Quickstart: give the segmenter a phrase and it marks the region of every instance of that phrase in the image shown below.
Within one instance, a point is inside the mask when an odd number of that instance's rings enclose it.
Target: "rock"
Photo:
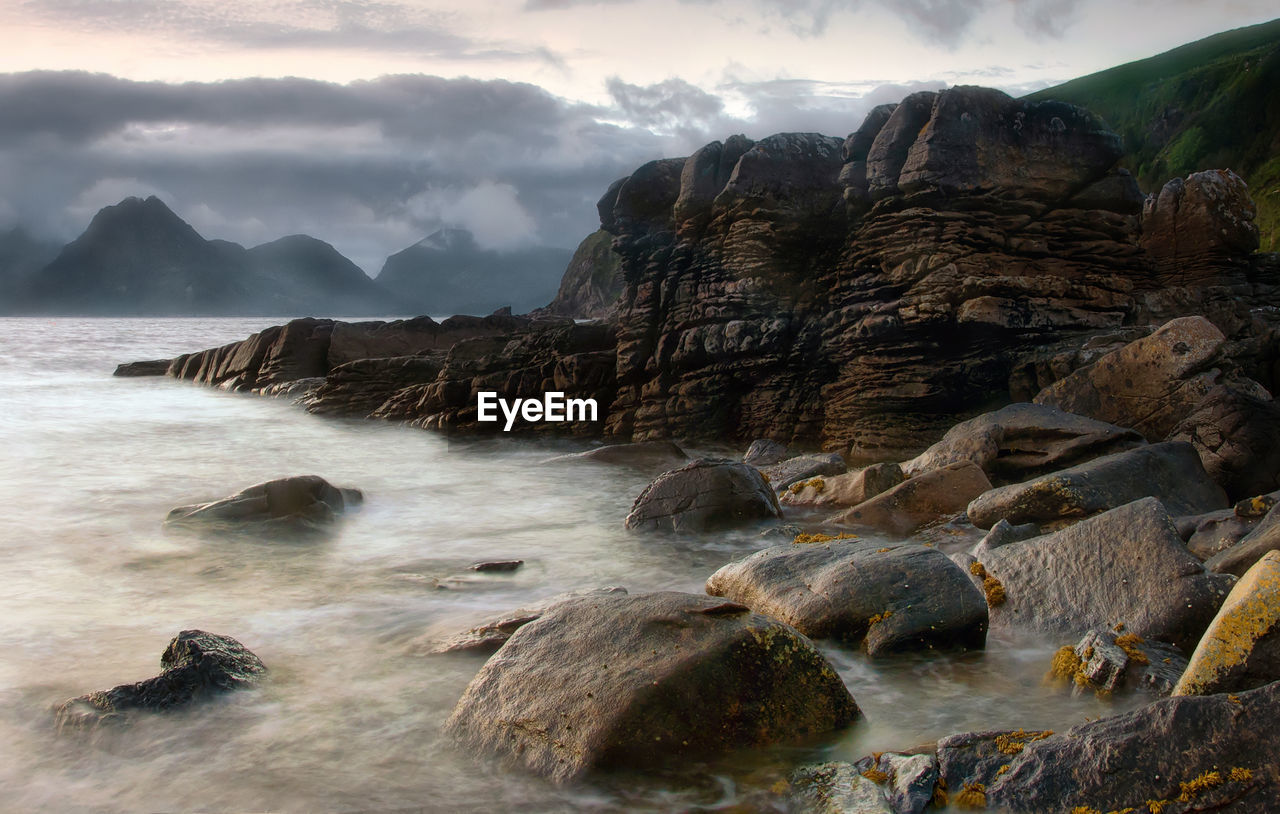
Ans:
[[[811,479],[815,477],[842,474],[846,469],[844,459],[836,453],[805,454],[790,458],[769,466],[759,467],[774,490],[779,490],[787,488],[799,481]]]
[[[360,505],[364,497],[358,489],[334,487],[318,475],[288,477],[257,484],[229,497],[213,502],[179,507],[170,511],[165,521],[166,525],[218,528],[262,524],[277,525],[300,530],[314,529],[333,521],[349,507]]]
[[[680,468],[665,473],[649,484],[637,498],[624,522],[627,529],[696,533],[739,527],[782,516],[776,497],[759,471],[746,464],[726,460],[698,459]]]
[[[1212,572],[1242,576],[1269,552],[1280,550],[1280,510],[1273,508],[1257,525],[1236,544],[1210,557],[1205,563],[1205,568]]]
[[[1148,197],[1144,206],[1141,245],[1151,258],[1162,286],[1180,286],[1244,271],[1237,258],[1257,250],[1259,243],[1258,229],[1254,222],[1256,211],[1244,181],[1229,170],[1208,170],[1168,181],[1159,192]]]
[[[1224,488],[1233,501],[1276,490],[1280,483],[1280,406],[1273,401],[1232,387],[1218,386],[1209,392],[1190,413],[1169,433],[1169,440],[1189,442],[1195,447],[1209,475]]]
[[[1078,644],[1060,649],[1055,656],[1050,675],[1054,679],[1067,682],[1075,696],[1091,691],[1104,698],[1117,692],[1139,690],[1155,696],[1169,696],[1187,664],[1187,658],[1173,646],[1160,642],[1147,640],[1137,635],[1106,629],[1088,631]]]
[[[1224,377],[1221,370],[1214,366],[1225,339],[1221,331],[1204,317],[1192,316],[1173,320],[1146,337],[1106,355],[1090,366],[1080,369],[1042,391],[1035,398],[1035,402],[1137,430],[1151,441],[1162,441]]]
[[[1033,476],[1064,469],[1095,458],[1143,445],[1145,441],[1137,432],[1040,404],[1017,403],[957,424],[940,440],[919,456],[902,464],[903,471],[912,476],[965,460],[975,462],[995,482],[1019,482]]]
[[[1034,538],[1041,535],[1041,530],[1037,524],[1031,523],[1012,525],[1006,519],[1001,519],[994,524],[978,544],[978,549],[985,551],[994,549],[1001,546]]]
[[[442,640],[432,637],[423,638],[416,642],[412,649],[424,655],[438,655],[456,653],[493,653],[505,643],[517,629],[539,618],[550,608],[563,602],[591,596],[627,595],[627,590],[619,586],[609,586],[586,591],[573,591],[559,594],[524,608],[520,608],[484,622],[468,630]]]
[[[922,527],[965,509],[976,498],[991,489],[991,485],[980,467],[970,461],[961,461],[914,477],[834,517],[833,522],[844,525],[867,526],[901,537],[908,536]]]
[[[1056,198],[1069,196],[1110,170],[1122,152],[1121,140],[1096,116],[1083,109],[1062,102],[1015,100],[998,90],[958,85],[938,94],[926,126],[913,141],[898,176],[898,187],[906,193],[928,190],[953,195],[992,190],[1011,195],[1040,195]]]
[[[787,458],[787,446],[781,443],[770,439],[758,439],[753,441],[742,458],[743,462],[759,468],[770,466],[781,462]]]
[[[665,472],[680,466],[689,460],[688,455],[675,443],[668,441],[646,441],[635,443],[608,445],[573,454],[557,456],[544,462],[548,464],[584,461],[626,466],[649,471]]]
[[[779,494],[779,502],[785,506],[846,507],[858,505],[903,482],[903,474],[896,463],[881,463],[838,475],[816,477],[794,483]]]
[[[1156,498],[1144,498],[1043,537],[1013,543],[980,553],[979,560],[985,571],[1002,584],[1007,602],[991,608],[992,627],[1023,628],[1065,635],[1079,635],[1092,628],[1111,628],[1122,623],[1126,632],[1190,649],[1197,642],[1233,582],[1230,577],[1206,573],[1200,562],[1186,549],[1165,509]]]
[[[798,768],[788,778],[791,787],[790,798],[795,805],[794,809],[809,814],[896,814],[897,810],[891,804],[884,788],[858,771],[857,767],[845,762],[830,762]]]
[[[423,355],[368,358],[343,363],[331,369],[304,401],[307,411],[314,414],[368,417],[404,389],[433,382],[444,366],[443,354],[426,351]]]
[[[118,365],[113,374],[117,377],[137,377],[162,376],[167,373],[172,360],[166,359],[156,360],[140,361]]]
[[[91,729],[105,723],[119,721],[133,711],[164,711],[206,699],[222,692],[253,687],[260,683],[267,669],[258,657],[233,638],[197,630],[185,630],[170,641],[161,657],[162,672],[157,676],[137,683],[120,685],[106,691],[95,692],[66,701],[55,709],[59,731],[67,729]]]
[[[933,800],[939,775],[936,757],[931,754],[906,755],[890,753],[882,753],[876,763],[877,768],[889,776],[889,793],[891,806],[895,814],[921,814]]]
[[[1020,814],[1060,811],[1162,810],[1166,813],[1193,811],[1271,811],[1280,807],[1280,769],[1272,757],[1280,747],[1274,720],[1280,708],[1280,682],[1236,696],[1221,695],[1166,698],[1128,713],[1081,724],[1064,733],[984,732],[949,736],[937,742],[940,771],[954,802],[962,788],[979,793],[986,808]]]
[[[840,678],[814,646],[791,628],[723,600],[676,592],[631,596],[586,598],[560,604],[518,630],[470,683],[446,725],[446,733],[467,747],[499,756],[560,783],[607,769],[639,770],[747,747],[802,741],[847,727],[861,714]]]
[[[469,568],[473,571],[484,573],[510,573],[516,571],[524,564],[524,560],[498,560],[473,563]]]
[[[620,258],[612,249],[613,236],[602,229],[591,234],[579,244],[565,271],[554,299],[543,308],[531,312],[531,316],[549,315],[587,319],[604,317],[611,312],[624,285]]]
[[[1207,560],[1215,555],[1232,547],[1238,543],[1258,525],[1258,518],[1241,518],[1234,510],[1226,509],[1200,515],[1177,518],[1179,534],[1185,539],[1188,549],[1201,560]]]
[[[1234,587],[1201,639],[1174,691],[1174,695],[1203,695],[1252,689],[1280,679],[1280,552],[1270,552],[1251,567]]]
[[[993,489],[977,498],[968,507],[968,518],[979,528],[989,528],[1002,518],[1016,524],[1032,522],[1041,524],[1075,520],[1117,507],[1147,496],[1157,497],[1171,514],[1186,515],[1202,513],[1227,506],[1227,497],[1220,487],[1207,476],[1193,446],[1179,442],[1165,442],[1116,453],[1026,482]]]
[[[987,623],[987,604],[964,572],[939,550],[911,544],[886,547],[871,541],[833,541],[774,546],[722,567],[707,580],[707,593],[727,598],[790,624],[811,638],[832,638],[864,647],[871,656],[918,649],[983,647]]]

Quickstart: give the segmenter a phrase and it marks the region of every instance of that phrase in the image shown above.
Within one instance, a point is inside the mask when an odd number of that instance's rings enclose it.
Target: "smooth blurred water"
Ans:
[[[710,572],[759,546],[750,534],[676,540],[625,534],[621,520],[648,476],[598,465],[542,466],[558,449],[525,442],[463,447],[426,432],[378,423],[315,418],[284,401],[230,394],[165,378],[117,379],[110,375],[119,362],[166,357],[243,338],[272,321],[224,319],[0,319],[0,784],[0,807],[14,811],[503,811],[738,810],[770,804],[758,792],[785,775],[789,761],[907,747],[953,732],[997,727],[1062,728],[1116,709],[1093,700],[1073,700],[1040,684],[1053,644],[993,640],[985,654],[870,663],[860,654],[824,645],[867,717],[820,754],[739,755],[675,777],[616,779],[562,789],[453,749],[438,730],[482,659],[423,657],[420,646],[500,613],[567,590],[622,584],[630,590],[700,590]],[[127,728],[92,736],[55,736],[49,707],[69,697],[154,675],[167,640],[188,627],[235,636],[271,668],[267,687],[175,714],[143,717]],[[222,497],[261,480],[308,472],[365,491],[366,503],[320,542],[206,538],[166,532],[160,524],[170,507]],[[516,574],[476,575],[467,565],[493,558],[526,560]]]

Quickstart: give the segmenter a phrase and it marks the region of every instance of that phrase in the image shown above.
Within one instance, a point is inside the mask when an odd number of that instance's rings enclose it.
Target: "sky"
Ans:
[[[482,245],[502,250],[537,244],[571,247],[599,226],[594,204],[610,183],[651,159],[688,155],[703,144],[741,132],[754,139],[789,130],[843,136],[856,129],[869,108],[919,90],[978,83],[1019,95],[1275,16],[1274,0],[759,0],[255,0],[0,0],[0,228],[19,225],[42,237],[66,241],[81,232],[98,209],[132,195],[157,195],[205,236],[252,245],[303,232],[333,244],[373,276],[387,257],[443,227],[468,228]]]

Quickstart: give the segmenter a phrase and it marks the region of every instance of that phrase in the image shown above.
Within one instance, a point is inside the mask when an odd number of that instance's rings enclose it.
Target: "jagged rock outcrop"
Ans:
[[[1158,193],[1148,196],[1143,207],[1144,230],[1141,245],[1151,259],[1159,280],[1166,286],[1178,286],[1199,282],[1211,282],[1227,278],[1243,279],[1250,266],[1244,259],[1259,246],[1259,232],[1254,222],[1255,208],[1244,180],[1229,170],[1208,170],[1168,181]]]
[[[1266,385],[1280,373],[1280,330],[1250,309],[1280,301],[1280,264],[1250,255],[1250,241],[1235,235],[1248,214],[1243,192],[1224,176],[1186,181],[1175,223],[1184,245],[1213,248],[1153,256],[1170,209],[1152,204],[1144,231],[1141,195],[1131,174],[1115,166],[1120,141],[1094,114],[1066,104],[1017,100],[987,88],[958,87],[911,95],[898,105],[876,108],[846,140],[810,133],[782,133],[754,142],[739,136],[705,146],[686,159],[653,160],[611,185],[596,207],[622,268],[623,289],[600,342],[548,340],[545,332],[529,331],[455,350],[437,382],[401,392],[380,413],[426,426],[483,431],[463,405],[481,383],[506,382],[527,398],[559,368],[575,371],[563,379],[603,396],[600,425],[535,429],[636,441],[662,438],[742,441],[760,438],[843,453],[853,463],[911,457],[960,419],[1036,392],[1176,317],[1202,314],[1221,333],[1214,350]]]

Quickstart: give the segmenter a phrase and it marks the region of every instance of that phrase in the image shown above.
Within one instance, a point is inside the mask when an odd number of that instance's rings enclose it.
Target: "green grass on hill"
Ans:
[[[1229,168],[1243,176],[1257,204],[1263,251],[1280,251],[1280,24],[1279,20],[1218,34],[1156,56],[1086,76],[1030,95],[1030,99],[1057,99],[1086,107],[1102,116],[1124,139],[1125,153],[1121,163],[1134,172],[1145,192],[1157,191],[1167,180],[1204,169]]]

